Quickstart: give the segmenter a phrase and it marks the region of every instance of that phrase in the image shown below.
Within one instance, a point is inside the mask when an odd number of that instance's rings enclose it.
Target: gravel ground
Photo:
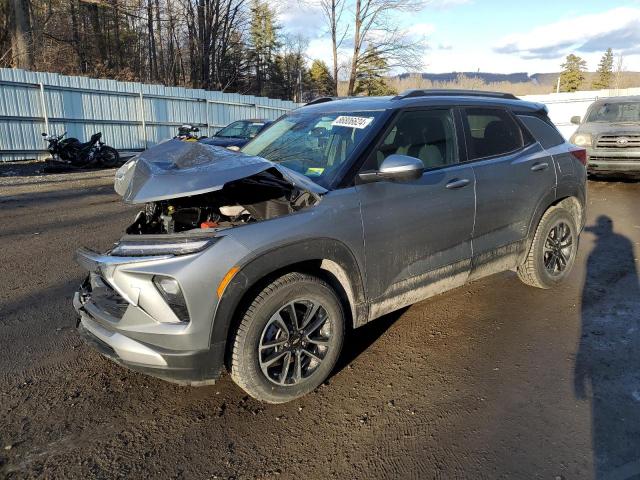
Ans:
[[[328,382],[311,395],[286,405],[265,405],[246,397],[225,374],[215,386],[197,388],[179,387],[123,369],[88,349],[75,334],[71,295],[83,276],[71,256],[80,245],[106,249],[136,212],[119,201],[112,188],[113,170],[42,176],[35,165],[0,167],[0,477],[16,478],[434,478],[640,479],[640,289],[638,285],[638,257],[640,250],[640,183],[613,181],[590,182],[588,228],[582,237],[579,257],[569,283],[553,291],[532,290],[519,282],[513,273],[497,275],[415,305],[360,329],[349,339],[340,366]]]

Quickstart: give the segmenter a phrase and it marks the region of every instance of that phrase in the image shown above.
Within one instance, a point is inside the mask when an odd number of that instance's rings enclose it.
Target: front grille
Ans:
[[[606,148],[610,149],[627,148],[640,148],[640,135],[622,135],[602,135],[598,137],[596,144],[596,148]]]
[[[88,292],[91,299],[97,308],[116,318],[121,319],[129,305],[127,301],[122,298],[99,274],[93,272],[90,274],[89,283],[90,293]]]

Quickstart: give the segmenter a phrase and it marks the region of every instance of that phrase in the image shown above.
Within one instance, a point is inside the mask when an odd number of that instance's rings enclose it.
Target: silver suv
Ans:
[[[337,362],[348,329],[356,328],[390,312],[496,272],[514,269],[525,283],[539,288],[551,288],[566,279],[573,265],[585,214],[585,151],[565,142],[548,118],[543,105],[521,101],[509,94],[418,90],[391,97],[318,100],[279,119],[237,153],[219,147],[173,140],[152,148],[125,164],[117,173],[115,189],[126,202],[143,206],[124,236],[106,254],[80,249],[76,258],[90,273],[73,300],[80,317],[77,330],[100,352],[122,365],[189,386],[212,383],[226,366],[235,382],[253,397],[271,403],[286,402],[310,392],[326,379]]]
[[[589,108],[583,120],[578,116],[572,117],[571,122],[580,126],[571,138],[571,142],[586,149],[588,160],[588,172],[592,174],[629,174],[636,175],[640,174],[640,96],[632,97],[614,97],[597,100]]]

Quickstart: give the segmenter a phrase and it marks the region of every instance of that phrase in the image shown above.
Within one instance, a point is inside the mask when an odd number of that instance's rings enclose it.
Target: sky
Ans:
[[[526,72],[530,74],[561,71],[560,65],[570,52],[585,58],[589,71],[595,71],[603,52],[610,47],[618,54],[623,54],[624,68],[629,71],[640,71],[640,0],[534,0],[530,1],[488,0],[426,0],[424,8],[416,12],[397,12],[393,19],[410,34],[427,40],[421,65],[416,65],[414,71],[436,73],[456,71],[478,71],[500,73]],[[319,58],[332,65],[330,38],[320,11],[312,5],[314,0],[286,0],[280,3],[279,20],[285,32],[304,35],[310,42],[306,53],[310,59]],[[348,57],[348,49],[343,49],[342,56]]]

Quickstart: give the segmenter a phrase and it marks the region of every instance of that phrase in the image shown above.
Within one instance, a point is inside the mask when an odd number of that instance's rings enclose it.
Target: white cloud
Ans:
[[[425,37],[432,34],[436,29],[434,25],[430,23],[417,23],[412,25],[411,25],[405,29],[406,33],[411,36],[421,37]]]
[[[331,39],[327,37],[322,38],[317,38],[310,41],[307,50],[307,55],[311,60],[318,59],[323,60],[326,64],[331,66],[333,63],[333,57]]]
[[[630,53],[640,48],[640,8],[619,7],[597,14],[581,15],[540,26],[529,31],[504,37],[493,48],[496,53],[516,55],[524,59],[537,60],[560,59],[570,53],[574,52],[590,54],[595,53],[601,53],[610,47],[617,51]]]
[[[288,0],[277,2],[276,9],[278,22],[284,29],[285,33],[296,34],[302,34],[308,38],[312,38],[324,35],[327,31],[324,15],[321,8],[315,1]]]

